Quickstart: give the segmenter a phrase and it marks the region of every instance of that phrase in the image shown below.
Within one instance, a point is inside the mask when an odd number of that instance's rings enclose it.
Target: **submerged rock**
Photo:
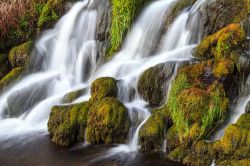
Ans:
[[[102,77],[97,79],[92,83],[91,88],[91,97],[90,102],[93,103],[106,97],[116,97],[118,92],[117,82],[114,78],[108,77]]]
[[[156,106],[163,104],[163,100],[165,99],[167,91],[168,91],[168,86],[170,83],[172,74],[173,74],[175,66],[174,63],[167,63],[165,64],[161,64],[154,67],[152,67],[148,69],[141,75],[137,85],[138,91],[145,101],[149,102],[151,105]]]
[[[87,124],[87,120],[89,108],[90,106],[88,102],[84,102],[84,103],[62,106],[54,106],[51,111],[48,123],[48,130],[50,134],[52,140],[56,145],[67,147],[77,142],[80,142],[85,141],[85,129]]]
[[[106,144],[125,143],[126,141],[129,130],[131,124],[128,113],[125,107],[121,102],[116,99],[112,97],[106,97],[96,102],[90,109],[88,117],[88,121],[87,125],[86,132],[87,141],[94,144],[99,144],[104,143]]]
[[[12,67],[14,68],[17,67],[21,67],[25,68],[27,65],[29,61],[30,55],[32,49],[34,44],[32,43],[34,42],[31,41],[27,42],[19,46],[12,48],[10,52],[8,57]]]

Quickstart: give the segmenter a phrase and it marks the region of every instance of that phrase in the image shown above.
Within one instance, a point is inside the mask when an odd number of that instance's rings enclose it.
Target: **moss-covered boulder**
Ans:
[[[34,42],[31,41],[27,42],[19,46],[12,48],[8,56],[10,62],[12,67],[14,68],[17,67],[26,67],[29,61],[30,55],[32,49],[34,44],[32,43]]]
[[[211,165],[212,161],[215,160],[216,165],[234,165],[238,163],[247,164],[247,162],[249,166],[250,150],[250,127],[249,122],[250,118],[250,114],[246,113],[241,116],[236,123],[228,126],[225,131],[224,135],[221,139],[214,142],[210,142],[200,141],[194,144],[188,154],[184,159],[184,163],[194,165]]]
[[[206,35],[214,34],[216,32],[223,28],[232,23],[240,23],[245,20],[246,20],[248,12],[248,7],[247,0],[214,0],[209,2],[205,9],[203,13],[204,19],[204,27]]]
[[[166,96],[167,90],[168,92],[168,86],[166,86],[170,83],[172,74],[173,74],[174,68],[175,67],[174,63],[166,63],[168,64],[163,64],[152,67],[146,70],[140,77],[137,86],[138,91],[145,101],[149,102],[150,104],[154,106],[158,106],[164,103],[165,102],[163,102]]]
[[[48,123],[48,130],[50,134],[52,141],[56,144],[60,146],[67,147],[77,142],[80,142],[85,141],[85,129],[87,125],[87,120],[89,108],[90,106],[88,102],[84,102],[79,104],[62,106],[54,106],[51,111]]]
[[[0,79],[2,79],[11,69],[10,63],[9,63],[8,59],[8,55],[6,54],[0,54]]]
[[[118,92],[117,82],[114,78],[108,77],[102,77],[97,79],[92,83],[91,88],[91,97],[90,102],[93,103],[103,98],[108,97],[116,97]]]
[[[75,100],[81,96],[85,93],[85,89],[81,89],[79,90],[73,91],[66,94],[64,96],[62,100],[63,103],[71,103]]]
[[[24,73],[24,69],[21,67],[17,67],[19,68],[15,68],[5,76],[5,77],[1,79],[0,84],[0,89],[3,89],[7,86],[11,84],[15,81],[16,81],[21,78],[22,74]]]
[[[165,137],[165,133],[167,126],[168,121],[169,121],[166,109],[163,107],[164,108],[153,110],[152,114],[146,122],[142,127],[139,132],[139,135],[141,147],[142,150],[152,150],[157,151],[161,150],[161,145],[162,147]]]
[[[209,58],[214,57],[218,59],[225,57],[230,57],[230,53],[231,53],[233,49],[235,49],[245,40],[246,36],[245,31],[242,29],[240,24],[231,24],[216,33],[205,38],[197,47],[194,54],[196,57],[203,58]]]
[[[90,109],[88,117],[88,121],[87,125],[86,132],[87,141],[94,144],[99,144],[103,143],[108,144],[121,143],[125,143],[126,141],[129,130],[131,124],[128,113],[125,107],[121,102],[114,98],[110,97],[106,97],[96,102]]]

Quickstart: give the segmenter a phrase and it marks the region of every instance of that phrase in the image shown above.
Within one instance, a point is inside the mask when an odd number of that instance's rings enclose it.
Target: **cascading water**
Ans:
[[[6,135],[14,135],[24,133],[31,130],[46,131],[47,129],[47,123],[50,110],[53,105],[59,104],[62,97],[66,93],[79,86],[79,87],[83,86],[82,82],[84,74],[88,72],[93,72],[96,66],[97,59],[95,37],[97,12],[88,8],[88,6],[93,2],[86,0],[81,2],[77,2],[67,14],[56,24],[55,28],[44,33],[44,35],[36,42],[36,48],[40,55],[45,55],[42,64],[42,71],[39,73],[32,74],[25,77],[19,82],[4,93],[0,99],[0,112],[2,116],[7,113],[10,106],[8,102],[11,97],[19,92],[29,89],[28,93],[32,99],[40,89],[38,89],[39,85],[46,85],[42,91],[46,91],[46,97],[25,112],[17,118],[8,118],[0,121],[0,134],[1,138],[7,138]],[[88,69],[84,63],[89,63]],[[15,126],[15,130],[9,131]]]
[[[147,108],[147,103],[142,100],[136,90],[138,77],[145,70],[160,63],[184,61],[190,60],[192,50],[199,41],[201,37],[201,31],[199,15],[199,9],[207,0],[198,0],[192,8],[184,11],[175,21],[172,26],[167,32],[161,48],[154,56],[150,55],[153,48],[150,47],[156,42],[164,22],[165,14],[172,6],[175,0],[161,0],[153,2],[147,7],[133,27],[126,39],[121,51],[115,55],[113,59],[101,66],[97,66],[98,57],[95,38],[97,12],[88,7],[93,2],[85,0],[81,2],[76,3],[69,12],[59,21],[54,29],[46,32],[36,43],[36,47],[40,55],[44,55],[41,72],[29,75],[25,77],[19,82],[8,90],[1,96],[0,103],[0,109],[1,117],[6,119],[0,120],[0,139],[5,138],[7,134],[11,137],[25,132],[38,131],[46,132],[47,128],[47,121],[52,106],[60,103],[63,96],[74,89],[83,88],[87,88],[87,93],[76,102],[79,102],[89,98],[89,88],[92,81],[99,77],[110,76],[119,80],[119,92],[118,96],[128,109],[130,117],[133,123],[127,145],[122,145],[111,150],[111,153],[129,152],[138,150],[138,134],[140,129],[150,116],[150,113]],[[46,97],[38,102],[16,118],[12,117],[4,118],[9,106],[8,100],[16,93],[27,89],[34,86],[34,91],[28,93],[31,95],[35,95],[40,84],[45,84]],[[190,27],[194,22],[196,26]],[[15,128],[15,130],[9,130]]]

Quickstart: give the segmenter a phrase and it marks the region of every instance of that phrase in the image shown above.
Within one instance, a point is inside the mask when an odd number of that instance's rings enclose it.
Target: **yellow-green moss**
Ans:
[[[88,121],[87,125],[86,132],[87,141],[94,144],[98,144],[103,143],[107,144],[120,143],[125,143],[127,137],[131,122],[128,116],[128,113],[125,107],[121,102],[114,98],[110,97],[106,97],[96,102],[90,109],[88,117]]]
[[[29,41],[19,46],[12,48],[8,56],[10,62],[13,68],[18,67],[26,67],[27,64],[29,60],[31,51],[33,47],[33,45],[34,45],[32,41]]]
[[[161,108],[163,109],[156,109],[155,111],[154,109],[152,114],[147,121],[143,126],[139,132],[139,135],[141,147],[142,150],[153,150],[157,151],[160,150],[164,140],[164,131],[166,128],[167,120],[165,108]]]
[[[110,41],[110,47],[107,54],[106,58],[108,59],[112,57],[115,52],[117,52],[120,47],[127,32],[131,27],[132,23],[140,9],[142,9],[144,5],[148,0],[111,0],[112,8],[112,20],[111,24]]]
[[[58,13],[60,13],[62,12],[63,4],[63,0],[49,0],[43,7],[41,11],[41,13],[39,17],[37,25],[38,25],[39,30],[41,30],[52,25],[54,23],[59,19],[59,17]]]
[[[21,76],[24,71],[22,67],[17,67],[19,68],[15,68],[10,72],[3,78],[2,79],[0,82],[0,89],[1,89],[9,85],[15,81],[21,78]]]
[[[85,90],[83,89],[79,89],[81,90],[75,90],[77,91],[70,92],[65,95],[64,96],[62,100],[63,100],[63,103],[70,103],[77,99],[78,98],[83,95]]]
[[[215,62],[215,67],[213,71],[213,74],[218,78],[220,78],[224,76],[228,76],[228,75],[233,73],[235,64],[234,65],[234,61],[227,58],[222,58]]]
[[[48,130],[52,139],[52,141],[56,144],[60,146],[69,146],[75,143],[80,141],[84,141],[85,135],[85,129],[87,125],[87,120],[89,108],[90,106],[88,102],[84,102],[79,104],[63,106],[54,106],[51,111],[48,123]]]
[[[117,82],[114,78],[108,77],[102,77],[97,79],[92,83],[91,88],[91,100],[90,98],[91,103],[93,103],[105,97],[116,97],[118,92],[117,83]]]
[[[245,31],[242,29],[240,24],[230,24],[213,35],[206,37],[196,48],[195,52],[195,56],[203,58],[216,57],[214,58],[219,59],[225,57],[229,57],[232,50],[243,42],[246,37]]]

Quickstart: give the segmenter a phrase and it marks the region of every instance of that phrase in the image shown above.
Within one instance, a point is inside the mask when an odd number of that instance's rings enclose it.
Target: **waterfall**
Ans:
[[[85,0],[76,3],[68,13],[60,19],[55,28],[44,33],[36,43],[36,48],[42,58],[42,69],[40,72],[31,74],[27,76],[3,93],[0,99],[0,112],[1,116],[0,125],[0,139],[7,138],[6,135],[13,136],[33,131],[47,132],[47,123],[50,111],[53,105],[61,104],[62,97],[67,93],[75,89],[83,87],[87,89],[87,93],[75,102],[86,101],[89,97],[89,90],[92,81],[99,77],[111,76],[119,80],[119,89],[118,98],[124,103],[128,110],[132,122],[132,126],[127,144],[119,146],[111,150],[113,152],[135,152],[139,149],[138,134],[140,129],[150,116],[148,109],[148,103],[142,100],[136,89],[138,78],[145,70],[158,64],[169,62],[180,62],[192,59],[192,51],[201,38],[202,30],[200,20],[199,10],[206,0],[198,0],[192,8],[185,9],[177,18],[166,33],[161,47],[155,55],[151,55],[153,43],[157,42],[160,32],[165,20],[165,14],[177,0],[165,0],[153,1],[142,13],[131,29],[126,38],[121,50],[108,62],[102,65],[97,66],[98,57],[95,38],[97,15],[98,12],[89,7],[92,1]],[[9,117],[5,115],[10,106],[8,100],[15,94],[21,95],[28,90],[30,97],[34,97],[40,91],[44,92],[46,96],[37,102],[29,105],[24,108],[30,106],[26,111],[17,117]],[[41,87],[37,85],[45,85]]]

